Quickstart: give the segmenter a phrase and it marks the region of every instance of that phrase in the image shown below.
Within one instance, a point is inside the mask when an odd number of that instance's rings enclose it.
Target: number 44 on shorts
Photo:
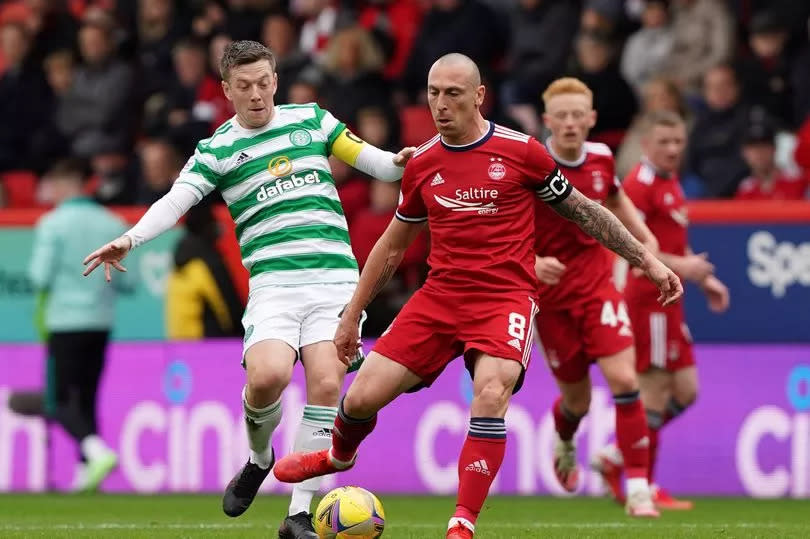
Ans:
[[[620,325],[619,335],[626,336],[632,336],[632,331],[630,327],[630,322],[626,306],[624,301],[619,301],[615,309],[612,301],[608,300],[604,302],[601,312],[600,320],[601,324],[615,328]]]

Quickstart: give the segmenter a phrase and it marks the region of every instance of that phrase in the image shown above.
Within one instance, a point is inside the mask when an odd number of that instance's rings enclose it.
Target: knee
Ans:
[[[675,397],[675,399],[682,408],[686,408],[693,405],[696,401],[698,393],[697,388],[695,387],[693,388],[689,388],[678,393]]]
[[[253,394],[279,394],[289,384],[292,374],[292,366],[282,365],[279,363],[267,362],[263,362],[258,364],[250,365],[247,372],[247,382],[249,390]]]
[[[380,407],[378,400],[372,392],[366,388],[359,389],[353,384],[347,392],[342,402],[343,413],[353,418],[362,419],[370,417],[376,414]]]
[[[342,383],[341,377],[336,373],[325,373],[314,380],[308,380],[308,391],[310,404],[314,404],[324,406],[335,406],[339,400]]]
[[[613,394],[617,395],[639,391],[639,385],[637,376],[633,369],[628,369],[617,373],[612,376],[609,382]]]
[[[472,405],[472,412],[474,416],[485,417],[502,417],[507,407],[514,381],[511,385],[500,380],[492,379],[485,384],[478,390],[474,393]]]

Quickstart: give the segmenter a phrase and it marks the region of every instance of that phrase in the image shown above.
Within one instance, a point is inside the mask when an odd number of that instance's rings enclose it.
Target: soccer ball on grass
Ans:
[[[330,491],[320,502],[314,515],[314,527],[320,538],[325,539],[376,539],[382,535],[385,521],[385,517],[382,505],[375,495],[363,488],[351,486],[343,486]]]

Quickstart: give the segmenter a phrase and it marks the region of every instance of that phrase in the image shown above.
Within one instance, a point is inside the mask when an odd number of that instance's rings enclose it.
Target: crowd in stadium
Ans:
[[[594,91],[598,119],[590,137],[607,144],[616,153],[618,174],[622,176],[640,159],[639,116],[649,110],[671,109],[685,116],[690,127],[689,149],[681,180],[689,198],[792,199],[806,198],[810,165],[810,3],[785,0],[503,0],[18,0],[0,6],[0,179],[0,208],[38,205],[37,179],[64,157],[79,158],[88,168],[88,192],[107,205],[149,205],[166,193],[197,142],[234,113],[222,90],[217,66],[225,44],[234,39],[256,39],[270,46],[277,58],[279,81],[276,104],[318,102],[370,143],[390,150],[421,143],[436,132],[425,103],[425,77],[432,61],[451,50],[467,54],[481,66],[488,89],[484,115],[504,125],[543,138],[541,93],[551,80],[563,75],[576,75]],[[337,159],[331,160],[360,265],[389,220],[397,203],[397,186],[362,177]],[[417,245],[401,271],[407,283],[418,281],[427,245]]]

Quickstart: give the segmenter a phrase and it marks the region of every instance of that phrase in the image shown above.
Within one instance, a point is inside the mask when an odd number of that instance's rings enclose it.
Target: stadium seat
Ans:
[[[425,142],[436,134],[436,129],[428,107],[424,105],[414,105],[403,108],[400,113],[401,129],[401,138],[404,146],[418,146]]]
[[[33,173],[29,171],[11,171],[0,174],[0,182],[5,193],[6,205],[13,208],[28,208],[37,206],[36,200],[37,176]]]

